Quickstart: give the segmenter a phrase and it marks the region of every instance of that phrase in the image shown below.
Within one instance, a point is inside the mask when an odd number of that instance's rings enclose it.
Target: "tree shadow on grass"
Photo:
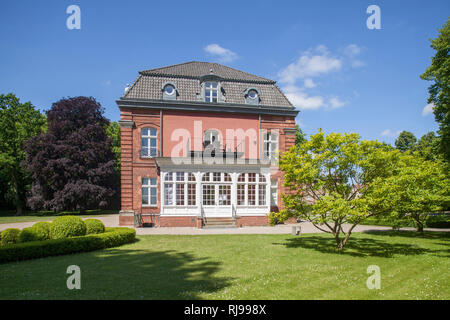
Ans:
[[[382,239],[351,237],[341,254],[336,248],[336,243],[334,238],[315,235],[303,235],[296,238],[288,238],[284,244],[287,248],[298,248],[311,249],[323,253],[336,254],[340,254],[359,257],[381,257],[390,258],[396,255],[413,255],[432,254],[447,257],[449,256],[449,250],[432,250],[418,246],[417,244],[411,243],[395,243],[386,241]],[[376,235],[384,234],[381,232]]]
[[[93,259],[88,259],[87,266],[80,265],[83,275],[83,289],[79,297],[72,297],[84,299],[91,298],[93,294],[97,299],[152,299],[162,300],[181,299],[200,299],[202,293],[214,293],[228,286],[232,278],[220,277],[215,275],[220,269],[220,263],[204,257],[198,257],[186,252],[179,252],[171,250],[163,251],[109,249],[104,251],[91,253]]]

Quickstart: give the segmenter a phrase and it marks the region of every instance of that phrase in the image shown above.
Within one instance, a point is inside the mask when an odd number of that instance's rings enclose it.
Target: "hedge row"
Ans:
[[[134,242],[136,233],[134,229],[128,228],[118,227],[116,228],[106,228],[105,233],[97,234],[92,234],[84,236],[68,238],[47,240],[43,241],[35,241],[22,243],[12,244],[0,247],[0,263],[25,260],[53,256],[69,254],[92,251],[102,249],[119,246],[128,243]]]

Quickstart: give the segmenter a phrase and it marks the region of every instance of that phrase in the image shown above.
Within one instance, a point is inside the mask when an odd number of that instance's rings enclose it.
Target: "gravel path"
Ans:
[[[292,230],[292,225],[278,225],[273,227],[269,226],[234,228],[199,229],[190,227],[174,227],[152,228],[136,228],[137,235],[194,235],[217,234],[290,234]],[[95,217],[97,216],[88,217],[101,220],[107,227],[118,227],[118,215],[104,215]],[[0,231],[9,228],[17,228],[21,229],[32,226],[35,222],[22,222],[20,223],[16,223],[0,224]],[[353,232],[360,232],[372,230],[392,230],[392,227],[360,225],[356,227]],[[302,222],[301,224],[302,233],[320,233],[321,231],[308,222]],[[443,229],[425,228],[425,231],[441,231],[450,232],[450,229]],[[400,230],[416,230],[413,228],[403,228]],[[344,225],[345,232],[349,227],[349,225]],[[84,220],[89,218],[83,218]]]

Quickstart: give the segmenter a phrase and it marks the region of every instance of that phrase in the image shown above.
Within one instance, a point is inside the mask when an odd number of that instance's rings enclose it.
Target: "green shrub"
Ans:
[[[0,263],[25,260],[53,256],[92,251],[106,248],[115,247],[128,243],[134,242],[136,233],[134,229],[121,227],[115,228],[106,228],[105,233],[99,234],[93,234],[84,236],[67,238],[44,240],[46,241],[37,241],[22,243],[12,244],[0,247]]]
[[[84,222],[86,226],[86,234],[97,234],[104,233],[105,229],[105,227],[103,223],[100,220],[96,219],[85,219]]]
[[[438,215],[428,216],[425,222],[425,226],[429,228],[450,228],[450,215],[441,214],[443,215]]]
[[[31,226],[33,227],[24,228],[19,234],[19,242],[42,241],[50,239],[49,238],[49,230],[44,227],[36,226]]]
[[[18,242],[20,230],[15,228],[7,228],[9,229],[5,229],[1,234],[1,244],[4,246],[10,244],[14,244]]]
[[[54,219],[50,226],[50,238],[53,239],[70,238],[68,237],[82,236],[86,234],[86,226],[82,219],[78,217],[74,216],[62,216]]]
[[[40,232],[47,234],[46,235],[46,239],[50,239],[50,229],[51,223],[49,222],[38,222],[33,225],[33,228],[37,228],[43,231]]]

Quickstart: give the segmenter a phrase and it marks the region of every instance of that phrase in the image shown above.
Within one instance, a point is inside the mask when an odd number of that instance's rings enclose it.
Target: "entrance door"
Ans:
[[[231,217],[231,184],[202,184],[202,204],[204,212],[206,217]]]

